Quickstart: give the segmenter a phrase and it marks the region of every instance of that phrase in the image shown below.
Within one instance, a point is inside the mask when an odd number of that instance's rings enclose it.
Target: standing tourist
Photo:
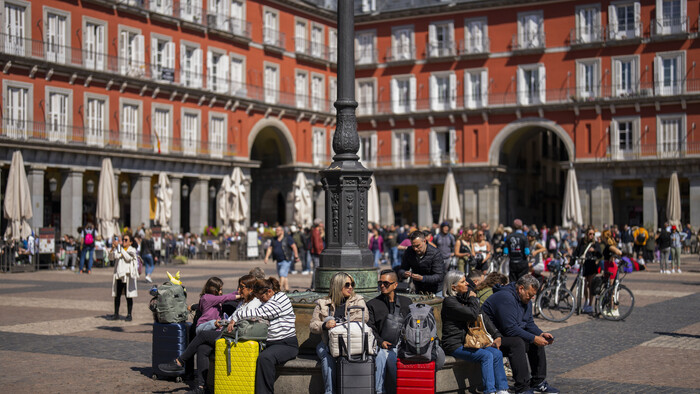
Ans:
[[[573,255],[583,259],[583,266],[579,268],[582,269],[585,280],[585,285],[584,292],[586,301],[583,309],[584,313],[590,313],[593,311],[592,302],[593,297],[591,288],[594,277],[598,274],[598,260],[602,257],[600,244],[596,240],[594,228],[589,228],[586,233],[583,239],[579,242],[577,247],[574,251]]]
[[[127,312],[126,321],[132,321],[133,298],[137,298],[138,261],[136,249],[132,245],[132,238],[130,234],[125,234],[120,242],[118,236],[113,240],[110,255],[110,260],[114,262],[114,271],[112,285],[112,295],[114,298],[114,313],[108,320],[118,320],[119,314],[121,295],[124,294],[127,302]]]
[[[509,278],[510,282],[514,282],[524,275],[528,273],[529,269],[527,258],[530,252],[527,239],[523,231],[523,224],[521,219],[515,219],[513,223],[514,231],[513,233],[508,235],[503,253],[508,256],[510,261],[509,266]]]
[[[445,273],[449,269],[451,260],[454,255],[455,245],[455,239],[454,235],[450,233],[450,224],[447,222],[443,222],[440,227],[440,231],[433,237],[433,242],[437,247],[442,254]]]
[[[150,228],[145,230],[145,235],[140,245],[140,254],[143,260],[145,267],[145,279],[148,283],[152,283],[151,273],[152,274],[155,266],[154,253],[154,242],[152,239],[152,232]]]
[[[476,239],[472,245],[474,255],[477,257],[477,261],[481,261],[479,265],[477,265],[476,269],[485,272],[483,273],[488,273],[490,261],[493,255],[492,250],[492,246],[486,239],[484,231],[480,229],[476,231]]]
[[[672,268],[671,273],[682,273],[680,266],[680,262],[681,252],[684,236],[685,234],[678,231],[677,227],[675,225],[671,227],[671,248],[672,264]]]
[[[276,263],[278,276],[280,277],[280,286],[282,291],[289,291],[288,276],[293,261],[299,261],[299,256],[297,248],[292,237],[286,234],[281,226],[277,226],[275,229],[276,236],[271,239],[270,245],[267,249],[264,259],[266,265],[271,255]]]
[[[671,234],[665,227],[660,229],[660,231],[657,237],[657,242],[660,253],[660,274],[670,274],[671,272],[668,268],[669,254],[670,256],[672,245],[672,239]]]
[[[90,274],[94,260],[95,241],[96,237],[96,231],[92,222],[88,222],[85,228],[82,230],[80,239],[82,244],[81,252],[80,257],[80,272]],[[88,265],[86,270],[84,266],[86,258],[86,254],[89,254],[88,259]]]
[[[409,237],[412,246],[407,248],[404,254],[401,266],[398,273],[400,278],[411,278],[414,284],[416,293],[423,293],[434,294],[438,296],[442,296],[442,285],[444,273],[444,263],[442,254],[438,249],[428,244],[425,233],[419,231],[413,231]]]
[[[635,256],[638,260],[641,259],[643,263],[643,255],[644,247],[649,237],[647,230],[644,227],[640,226],[633,232],[634,242],[634,250]]]
[[[470,268],[470,261],[473,257],[472,244],[473,230],[465,227],[457,242],[456,240],[455,249],[455,255],[458,259],[457,268],[460,272],[468,273]]]

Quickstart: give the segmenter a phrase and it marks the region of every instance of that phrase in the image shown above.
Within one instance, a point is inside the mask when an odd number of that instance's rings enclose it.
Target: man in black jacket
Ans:
[[[396,379],[396,364],[397,358],[396,347],[405,316],[409,315],[409,306],[412,302],[408,297],[397,295],[395,292],[399,278],[393,270],[389,269],[381,272],[378,284],[381,295],[367,302],[369,317],[368,325],[373,329],[376,340],[380,347],[375,360],[376,365],[375,386],[378,393],[393,392]],[[386,380],[387,390],[383,389]]]
[[[414,283],[416,293],[430,293],[438,296],[442,296],[442,290],[444,273],[442,253],[436,248],[428,244],[422,231],[414,231],[409,236],[412,246],[405,251],[400,268],[398,272],[399,277],[407,278],[411,277]]]
[[[528,273],[530,267],[527,258],[530,253],[528,241],[523,231],[523,227],[522,220],[516,218],[513,223],[515,231],[506,238],[505,245],[504,254],[509,256],[509,278],[510,282],[514,282],[524,275]]]

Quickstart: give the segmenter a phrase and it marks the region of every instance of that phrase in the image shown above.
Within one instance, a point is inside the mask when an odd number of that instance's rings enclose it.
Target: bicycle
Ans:
[[[611,285],[608,280],[604,281],[602,290],[596,297],[596,312],[607,320],[618,321],[623,320],[629,316],[633,309],[635,300],[632,291],[621,283],[627,273],[624,270],[628,263],[620,259],[615,259],[618,265],[616,277]]]
[[[546,320],[554,322],[561,322],[566,320],[574,313],[577,302],[573,294],[566,286],[566,273],[568,269],[565,260],[557,265],[551,261],[548,268],[552,274],[546,281],[538,295],[536,301],[536,305],[540,315]],[[560,253],[558,257],[563,258]]]
[[[585,300],[585,279],[583,275],[583,266],[585,261],[583,257],[577,257],[573,259],[576,265],[578,263],[579,268],[575,279],[569,291],[574,295],[575,301],[575,311],[578,316],[582,313]]]

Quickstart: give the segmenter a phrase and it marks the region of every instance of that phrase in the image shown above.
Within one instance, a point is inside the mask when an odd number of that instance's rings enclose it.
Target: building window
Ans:
[[[636,95],[639,90],[639,68],[638,57],[633,56],[631,57],[622,57],[612,58],[613,70],[613,92],[615,96],[623,96]]]
[[[127,75],[132,77],[145,76],[144,50],[144,36],[138,33],[139,32],[120,30],[119,48],[120,48],[119,56],[120,74]]]
[[[141,106],[140,103],[130,102],[123,102],[121,110],[121,120],[120,141],[123,148],[130,150],[136,150],[140,126],[141,113],[140,115]]]
[[[86,96],[85,102],[86,102],[85,108],[86,120],[85,139],[87,144],[93,146],[104,147],[105,131],[107,128],[107,110],[108,112],[107,98]]]
[[[584,99],[590,99],[599,97],[600,85],[600,61],[596,58],[591,60],[581,60],[577,61],[577,93],[579,98]]]
[[[202,65],[203,59],[202,54],[202,50],[197,47],[184,44],[181,44],[181,82],[185,87],[198,88],[202,88]]]
[[[654,22],[653,30],[654,30],[656,34],[671,34],[688,33],[687,5],[686,0],[656,0],[656,6],[657,18]]]
[[[307,34],[308,28],[306,20],[297,19],[295,23],[295,52],[306,54],[307,52]]]
[[[337,82],[336,78],[329,77],[328,89],[329,105],[329,109],[331,113],[336,113],[336,109],[334,105],[334,104],[337,99]]]
[[[545,45],[544,22],[542,10],[536,12],[524,13],[520,13],[518,17],[518,36],[517,49],[543,48]]]
[[[265,92],[264,94],[265,102],[273,104],[277,103],[278,99],[279,83],[279,66],[274,64],[265,64],[264,73],[264,88]]]
[[[416,111],[416,78],[412,75],[408,76],[404,76],[394,77],[391,82],[392,110],[395,114],[400,114],[412,112]]]
[[[431,130],[430,133],[430,164],[433,166],[442,166],[449,163],[456,164],[456,153],[455,149],[456,145],[456,131],[453,127],[449,129]]]
[[[534,65],[526,65],[518,67],[518,94],[519,104],[524,105],[541,104],[546,102],[546,91],[545,82],[546,78],[544,65],[540,64],[536,64]]]
[[[375,50],[374,48],[375,34],[372,30],[372,32],[362,32],[356,33],[357,49],[357,64],[372,64],[376,62]]]
[[[442,111],[456,108],[456,77],[454,73],[450,72],[451,73],[435,73],[430,76],[430,94],[431,110]]]
[[[669,52],[667,53],[657,53],[655,60],[655,75],[657,94],[664,95],[675,95],[684,93],[685,88],[684,84],[685,70],[685,52]]]
[[[228,84],[229,80],[229,71],[230,61],[227,55],[209,50],[207,53],[207,88],[211,91],[221,93],[229,93],[229,88]]]
[[[685,115],[664,115],[657,117],[657,155],[660,157],[681,157],[685,152],[685,143],[686,139],[685,124]]]
[[[488,105],[488,71],[485,69],[473,69],[465,71],[465,102],[467,108],[482,108]]]
[[[312,159],[313,165],[323,165],[327,162],[326,155],[326,130],[321,128],[314,128],[312,132]]]
[[[337,63],[337,30],[335,29],[329,29],[329,61],[333,63]]]
[[[577,7],[576,14],[576,39],[578,43],[587,43],[600,41],[602,38],[601,18],[599,5],[587,5],[583,6]]]
[[[360,149],[358,153],[361,162],[365,165],[371,167],[376,167],[377,157],[377,136],[376,132],[365,132],[359,133],[360,145]]]
[[[410,131],[393,131],[392,149],[393,163],[394,167],[404,168],[413,164],[414,154],[413,132],[409,130]]]
[[[413,29],[412,25],[407,27],[399,27],[394,29],[392,37],[393,42],[391,56],[392,60],[396,61],[409,60],[415,59],[413,40]]]
[[[32,109],[30,104],[33,103],[32,96],[32,85],[14,82],[10,85],[8,80],[3,80],[4,94],[3,101],[5,106],[2,120],[3,134],[10,138],[19,139],[26,139],[28,136],[28,131],[31,127],[30,123],[32,120]]]
[[[465,19],[465,44],[463,47],[463,51],[465,54],[484,53],[489,51],[489,45],[487,25],[487,19],[484,18]]]
[[[21,56],[25,56],[30,48],[27,47],[28,41],[31,37],[31,31],[29,27],[30,23],[28,19],[30,12],[27,8],[31,5],[14,4],[6,1],[4,4],[4,17],[5,35],[3,52]]]
[[[296,103],[297,107],[302,109],[307,108],[308,104],[308,72],[301,70],[297,70],[295,78],[295,89]]]
[[[230,55],[231,64],[230,68],[231,74],[231,94],[237,96],[245,97],[247,92],[245,84],[245,58]]]
[[[175,44],[168,39],[163,39],[155,37],[152,37],[151,44],[151,70],[153,74],[152,77],[157,80],[167,82],[174,82],[175,62]]]
[[[89,69],[98,70],[104,70],[106,61],[106,46],[105,42],[106,38],[105,33],[106,28],[105,24],[93,22],[85,22],[83,35],[84,39],[83,44],[83,52],[84,66]]]
[[[248,32],[246,32],[245,19],[246,21],[245,10],[245,4],[243,0],[232,0],[230,4],[231,4],[230,12],[231,20],[231,30],[233,34],[239,35],[243,35]]]
[[[231,0],[208,0],[209,9],[209,13],[207,16],[207,21],[208,27],[219,30],[226,31],[230,31],[230,12],[229,8],[232,4]]]
[[[68,29],[70,24],[69,18],[65,15],[52,12],[47,12],[45,29],[46,33],[45,44],[45,55],[47,61],[58,63],[67,63],[67,48],[70,42]]]
[[[222,114],[218,114],[214,115],[210,115],[209,130],[209,152],[212,157],[222,158],[225,146],[226,124],[226,116]]]
[[[160,107],[155,107],[153,111],[153,132],[156,140],[154,146],[154,151],[158,153],[169,153],[171,145],[172,135],[172,112],[170,108]]]
[[[616,40],[621,40],[641,37],[640,2],[623,2],[619,3],[611,4],[608,9],[609,25],[609,39]]]
[[[279,42],[278,19],[278,15],[277,10],[265,9],[264,14],[263,39],[263,43],[268,45],[281,46],[277,43]]]
[[[319,58],[324,58],[323,47],[324,46],[323,39],[323,26],[314,24],[311,28],[311,56]]]
[[[171,16],[173,13],[172,0],[150,0],[150,6],[149,10],[160,14],[167,15]]]
[[[184,155],[193,156],[197,154],[198,131],[200,130],[200,124],[199,113],[191,112],[183,112],[182,131],[182,150]]]
[[[46,94],[46,127],[48,141],[61,142],[67,142],[68,138],[68,129],[72,122],[70,118],[72,103],[72,92],[63,90],[49,89],[47,87]]]
[[[611,125],[611,156],[615,159],[622,159],[628,157],[633,154],[636,154],[636,150],[639,132],[639,118],[613,118]]]
[[[367,13],[376,11],[376,0],[361,0],[360,6],[361,8],[360,9],[362,13]]]
[[[375,110],[375,84],[374,80],[362,80],[357,82],[358,84],[358,115],[370,115],[374,114]]]
[[[325,86],[324,85],[324,79],[322,75],[312,75],[311,84],[311,102],[312,110],[317,111],[326,111],[323,104],[325,100],[324,95]]]
[[[429,25],[429,30],[428,57],[436,57],[451,56],[455,55],[454,34],[454,23],[451,21],[445,21],[441,22],[434,22]]]
[[[201,0],[180,0],[180,18],[187,21],[197,23],[202,23],[202,5]]]

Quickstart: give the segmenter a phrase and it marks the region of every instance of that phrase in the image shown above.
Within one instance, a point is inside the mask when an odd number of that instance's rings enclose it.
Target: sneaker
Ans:
[[[162,372],[169,373],[178,374],[182,374],[185,372],[185,368],[179,364],[178,364],[177,360],[174,360],[168,363],[160,364],[159,363],[158,367]]]
[[[310,271],[306,270],[307,271],[302,271],[301,274],[304,275],[309,275],[310,273]]]
[[[508,390],[499,390],[495,393],[498,394],[509,394]]]
[[[614,317],[619,317],[620,315],[619,311],[618,309],[614,309],[613,311],[612,309],[611,315]]]
[[[128,314],[125,319],[125,321],[132,321],[132,315],[130,314]]]
[[[145,278],[145,279],[148,283],[152,283],[152,280],[150,276],[148,274]]]
[[[66,270],[66,267],[64,266],[61,267],[62,270]]]
[[[545,381],[544,380],[541,384],[534,389],[534,392],[539,393],[558,393],[561,392],[557,389],[551,386]]]
[[[71,271],[75,271],[75,267],[70,267]]]
[[[114,315],[109,315],[105,318],[108,320],[114,321],[119,319],[119,315],[117,314],[112,314]]]
[[[666,273],[667,274],[671,274],[671,271],[670,270],[666,270],[665,274]]]
[[[674,269],[672,269],[671,273],[674,274],[676,273],[676,270]]]
[[[604,316],[611,317],[613,316],[610,310],[606,309],[604,310],[603,310],[601,314]]]
[[[294,270],[289,273],[293,274],[298,274],[299,272],[295,270]]]
[[[91,274],[91,270],[89,270],[88,269],[87,274]]]
[[[593,307],[590,305],[585,305],[583,308],[583,313],[592,313],[593,311]]]
[[[679,274],[682,274],[682,272],[680,268],[677,270],[678,275]]]

